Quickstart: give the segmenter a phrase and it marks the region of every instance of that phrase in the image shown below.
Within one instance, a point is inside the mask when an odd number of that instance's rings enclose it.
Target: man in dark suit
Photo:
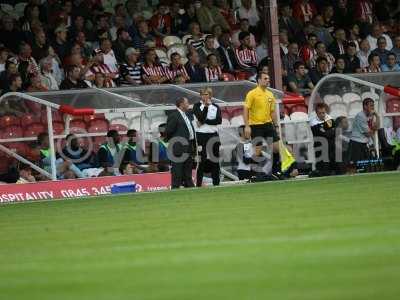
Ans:
[[[190,82],[192,83],[201,82],[206,82],[206,77],[204,69],[200,65],[200,59],[197,50],[193,49],[189,52],[188,56],[188,61],[185,66],[185,68],[190,78]]]
[[[178,188],[182,185],[186,187],[195,187],[192,178],[193,154],[195,151],[195,131],[187,113],[189,109],[189,103],[187,98],[179,98],[176,102],[177,110],[170,114],[169,114],[165,131],[166,135],[166,140],[168,143],[168,155],[171,162],[171,185],[172,189]]]
[[[223,32],[222,36],[220,38],[219,42],[220,46],[217,50],[219,54],[220,60],[221,58],[222,70],[224,72],[233,73],[237,67],[237,64],[235,55],[234,48],[231,42],[231,36],[229,31],[225,31],[227,32]]]
[[[330,44],[328,50],[335,58],[336,59],[340,56],[345,54],[347,45],[346,38],[346,34],[344,30],[345,29],[339,28],[335,30],[334,38],[335,37],[334,41]]]
[[[288,35],[288,38],[290,42],[302,42],[299,40],[302,26],[299,23],[292,15],[293,11],[290,5],[291,4],[285,3],[287,4],[283,4],[280,10],[279,27],[280,30],[286,30]]]

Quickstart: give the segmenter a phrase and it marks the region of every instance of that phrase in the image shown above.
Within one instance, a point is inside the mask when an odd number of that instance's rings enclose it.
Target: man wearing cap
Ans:
[[[67,29],[63,26],[59,26],[54,30],[55,35],[55,39],[52,44],[52,46],[54,50],[60,59],[62,61],[63,61],[68,52],[67,33]]]
[[[142,84],[141,71],[141,63],[139,62],[140,52],[139,50],[131,47],[132,48],[129,48],[125,51],[126,63],[123,63],[120,67],[121,83],[127,85],[138,85]]]

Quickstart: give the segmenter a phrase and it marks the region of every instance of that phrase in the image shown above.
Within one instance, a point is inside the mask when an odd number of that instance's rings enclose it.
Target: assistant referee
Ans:
[[[260,71],[257,75],[256,79],[257,81],[257,87],[247,93],[245,101],[244,103],[243,116],[245,126],[245,136],[248,140],[250,136],[253,141],[256,139],[258,146],[261,142],[263,138],[269,144],[273,143],[273,149],[274,153],[279,153],[279,136],[276,129],[278,126],[278,117],[275,109],[276,101],[272,92],[267,89],[270,83],[270,79],[268,73]]]

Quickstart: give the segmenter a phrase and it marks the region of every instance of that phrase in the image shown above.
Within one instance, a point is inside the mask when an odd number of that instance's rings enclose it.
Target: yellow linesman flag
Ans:
[[[279,151],[281,162],[281,170],[282,172],[286,172],[295,161],[295,160],[292,154],[285,146],[282,141],[279,141]]]

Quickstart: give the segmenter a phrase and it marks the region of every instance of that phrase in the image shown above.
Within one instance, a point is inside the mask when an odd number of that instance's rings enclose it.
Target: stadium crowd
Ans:
[[[107,1],[95,0],[55,1],[30,0],[22,5],[19,1],[2,1],[0,13],[0,85],[1,95],[9,92],[38,92],[65,89],[102,88],[172,83],[177,84],[197,82],[209,82],[247,79],[255,81],[258,71],[268,72],[269,57],[263,13],[263,1],[249,0],[156,1],[144,0]],[[279,1],[279,32],[284,90],[308,96],[321,78],[331,73],[383,72],[400,71],[400,2],[387,0],[341,0],[337,1],[321,0],[297,0],[293,1]],[[125,174],[157,171],[167,169],[165,162],[154,165],[151,158],[147,158],[146,168],[124,157],[121,167],[116,171],[111,169],[113,155],[119,151],[119,133],[112,129],[107,136],[109,142],[113,141],[116,148],[111,149],[105,142],[94,156],[91,152],[83,164],[77,166],[65,159],[74,155],[63,149],[64,158],[57,157],[58,178],[86,177],[94,175],[81,173],[89,166],[102,166],[102,172],[95,175]],[[39,134],[36,146],[38,164],[49,167],[48,138],[47,134]],[[0,115],[16,115],[30,110],[21,103],[13,107],[0,102]],[[129,142],[125,152],[136,151],[135,132],[132,128],[127,134]],[[163,128],[160,128],[161,137],[158,155],[164,159]],[[80,147],[74,136],[69,136],[75,147]],[[26,172],[30,168],[21,167],[19,172]],[[78,151],[81,155],[86,156],[85,151]],[[241,127],[241,136],[245,129]]]
[[[218,81],[249,78],[269,62],[263,17],[263,1],[250,0],[156,1],[103,1],[99,0],[51,1],[31,0],[25,3],[6,6],[7,1],[2,1],[0,36],[0,73],[2,94],[11,91],[41,91],[93,87],[102,88],[129,85]],[[366,0],[348,1],[297,0],[293,1],[278,1],[279,11],[280,42],[284,88],[297,93],[308,94],[322,77],[331,72],[345,73],[398,71],[400,59],[400,6],[397,1],[383,0],[378,1]],[[8,1],[13,4],[20,1]]]

